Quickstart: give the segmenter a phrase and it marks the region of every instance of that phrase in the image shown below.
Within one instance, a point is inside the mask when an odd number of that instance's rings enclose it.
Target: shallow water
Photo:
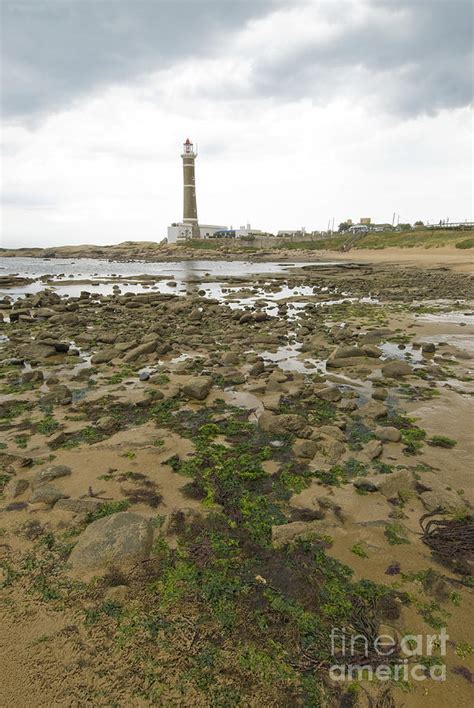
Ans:
[[[56,259],[52,260],[32,258],[10,258],[1,260],[0,269],[0,275],[16,274],[20,276],[36,278],[51,275],[53,279],[85,278],[92,279],[120,277],[125,278],[131,278],[143,275],[154,275],[158,277],[173,277],[178,280],[185,281],[194,276],[200,279],[206,275],[221,277],[234,277],[273,273],[283,273],[294,267],[302,267],[305,263],[297,263],[279,264],[272,262],[224,261],[197,260],[193,261],[153,262],[142,261],[124,262],[93,259]]]
[[[227,261],[213,261],[205,260],[153,263],[141,261],[123,262],[89,259],[60,259],[10,258],[1,260],[0,275],[17,275],[21,277],[49,279],[50,285],[41,280],[22,286],[0,289],[0,295],[16,299],[26,294],[34,294],[49,287],[61,296],[76,297],[84,290],[94,295],[111,295],[114,291],[114,286],[118,286],[122,294],[129,292],[138,293],[158,292],[169,294],[191,294],[203,289],[206,297],[222,300],[236,296],[241,288],[248,288],[248,283],[240,285],[237,280],[251,277],[290,273],[293,268],[306,265],[302,263],[279,264],[271,262]],[[261,296],[274,301],[293,296],[312,295],[314,286],[290,288],[284,285],[277,292],[269,293],[260,285],[253,296],[228,302],[234,307],[252,303]],[[155,276],[156,280],[132,282],[141,276]],[[86,283],[71,283],[70,280],[89,280],[98,282]],[[233,283],[213,282],[220,278],[224,281],[230,279]],[[176,285],[167,285],[172,280]]]

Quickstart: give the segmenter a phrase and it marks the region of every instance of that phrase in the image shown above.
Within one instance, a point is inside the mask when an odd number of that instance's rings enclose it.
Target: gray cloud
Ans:
[[[469,105],[472,100],[472,37],[473,7],[470,0],[371,0],[372,12],[367,15],[365,22],[349,24],[338,37],[316,43],[312,46],[295,47],[290,56],[267,60],[254,68],[254,91],[256,95],[267,95],[277,98],[295,98],[310,97],[318,104],[343,94],[359,95],[361,99],[372,94],[391,111],[407,116],[423,113],[432,114],[443,108],[454,108]],[[334,3],[318,2],[326,17],[337,25],[343,18],[344,3],[338,4],[339,18]]]
[[[222,35],[242,25],[249,19],[258,16],[278,4],[277,0],[244,0],[236,2],[215,2],[207,0],[3,0],[0,4],[2,51],[2,113],[8,117],[28,117],[63,108],[73,99],[110,83],[127,81],[139,74],[164,68],[179,59],[208,52],[214,43],[222,40]]]
[[[283,101],[307,98],[320,105],[340,96],[349,96],[356,102],[372,98],[392,113],[408,117],[468,105],[472,99],[472,5],[470,0],[365,0],[369,9],[363,22],[344,23],[353,4],[343,0],[294,0],[290,3],[279,0],[107,0],[3,0],[0,4],[2,16],[2,110],[7,119],[31,119],[68,106],[75,99],[113,83],[127,83],[142,74],[166,68],[189,57],[217,56],[232,44],[232,38],[249,20],[268,15],[281,8],[314,6],[340,31],[337,36],[320,39],[311,46],[297,41],[279,54],[277,43],[261,56],[242,57],[252,62],[251,88],[233,88],[232,84],[206,87],[207,96],[214,100],[268,98]]]

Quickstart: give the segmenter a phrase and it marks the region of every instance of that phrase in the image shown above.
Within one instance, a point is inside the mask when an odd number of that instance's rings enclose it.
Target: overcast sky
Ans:
[[[0,0],[2,53],[2,246],[14,247],[162,239],[170,222],[182,219],[182,142],[187,136],[199,144],[196,168],[198,211],[200,222],[238,226],[246,222],[269,231],[292,228],[325,229],[334,216],[335,222],[369,216],[376,221],[391,222],[394,211],[402,221],[472,219],[472,162],[470,106],[472,99],[472,5],[470,0],[83,0]]]

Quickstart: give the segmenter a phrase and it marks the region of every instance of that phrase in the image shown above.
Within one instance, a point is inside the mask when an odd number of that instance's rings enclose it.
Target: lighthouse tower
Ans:
[[[183,145],[183,152],[181,156],[183,161],[183,223],[192,227],[192,238],[200,238],[200,232],[198,224],[195,183],[195,159],[198,153],[194,151],[193,143],[188,138]]]

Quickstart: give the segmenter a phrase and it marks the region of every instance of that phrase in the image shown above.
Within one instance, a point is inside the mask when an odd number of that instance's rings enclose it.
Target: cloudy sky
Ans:
[[[199,221],[237,226],[246,222],[269,231],[291,228],[326,229],[329,221],[370,216],[377,221],[391,221],[395,211],[402,221],[472,218],[472,163],[470,106],[472,98],[472,3],[468,0],[57,0],[0,0],[1,18],[2,205],[1,210],[2,245],[11,247],[162,239],[168,224],[182,217],[181,143],[188,136],[199,144],[196,176]]]

